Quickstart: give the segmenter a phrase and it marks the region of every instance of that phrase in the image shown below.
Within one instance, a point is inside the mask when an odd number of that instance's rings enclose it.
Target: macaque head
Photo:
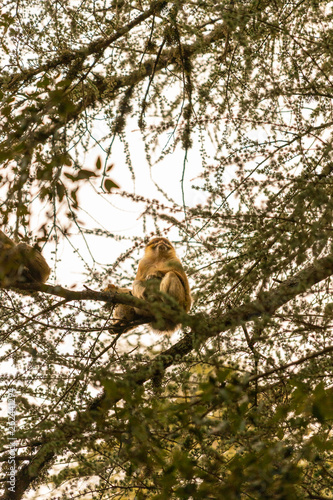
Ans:
[[[161,237],[155,237],[149,241],[146,247],[146,255],[147,253],[151,256],[157,258],[164,258],[173,257],[175,254],[175,250],[173,246],[167,238]]]

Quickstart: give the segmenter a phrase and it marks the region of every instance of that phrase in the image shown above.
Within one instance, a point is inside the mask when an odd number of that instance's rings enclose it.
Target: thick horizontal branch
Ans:
[[[191,316],[176,308],[170,318],[181,322],[185,326],[190,326],[193,332],[202,342],[233,327],[239,326],[243,323],[264,315],[272,316],[276,310],[296,296],[309,290],[312,286],[333,274],[333,254],[313,262],[314,263],[277,286],[266,292],[261,293],[259,298],[253,301],[232,309],[224,314],[207,315],[201,313]],[[140,308],[154,315],[154,311],[166,314],[167,319],[171,313],[166,311],[164,304],[154,304],[154,308],[147,302],[128,294],[118,293],[114,291],[103,292],[91,290],[74,291],[66,289],[60,286],[53,286],[45,284],[24,284],[15,286],[16,290],[29,291],[38,291],[61,297],[67,300],[84,300],[101,301],[112,304],[124,304]],[[186,354],[191,350],[186,337],[164,353],[173,358],[173,354]]]
[[[153,377],[155,372],[182,361],[184,356],[194,348],[194,341],[197,348],[208,339],[222,332],[258,317],[265,315],[271,316],[279,308],[298,295],[308,291],[312,286],[327,278],[333,274],[333,254],[317,261],[276,287],[267,292],[262,293],[258,299],[234,309],[225,314],[217,315],[209,320],[207,315],[197,314],[186,318],[186,324],[192,327],[192,332],[188,334],[176,344],[159,355],[149,364],[139,366],[134,370],[117,379],[118,394],[111,395],[104,393],[99,398],[95,399],[87,410],[80,413],[74,421],[67,419],[63,426],[63,446],[59,441],[59,430],[54,437],[51,433],[48,438],[49,442],[41,447],[30,463],[23,466],[21,470],[17,473],[16,494],[15,498],[21,498],[33,480],[37,478],[44,467],[68,445],[68,441],[78,434],[83,432],[83,428],[91,425],[93,421],[122,399],[122,386],[127,392],[130,385],[141,385]],[[132,303],[133,297],[122,294],[113,297],[103,292],[84,291],[80,292],[72,292],[59,287],[50,287],[46,285],[34,285],[34,289],[62,297],[77,300],[99,300],[107,302]],[[3,499],[14,498],[7,492]],[[51,447],[53,442],[57,444],[55,448]]]
[[[91,301],[104,302],[111,305],[123,304],[139,308],[145,312],[150,313],[153,319],[154,315],[154,311],[159,314],[164,314],[166,318],[174,319],[176,314],[178,320],[180,321],[184,320],[184,317],[189,317],[179,308],[174,310],[171,314],[168,307],[167,309],[164,304],[155,302],[153,306],[147,301],[138,298],[128,293],[119,293],[115,286],[115,290],[101,291],[96,291],[89,289],[77,291],[69,290],[58,285],[54,286],[40,283],[17,283],[13,286],[6,286],[1,288],[8,289],[12,289],[18,292],[40,292],[63,298],[68,302],[74,300]],[[147,322],[145,317],[143,324]]]
[[[53,286],[53,285],[38,283],[16,283],[15,286],[7,286],[2,288],[10,289],[12,288],[17,291],[41,292],[63,298],[69,301],[74,300],[84,300],[101,301],[112,304],[121,303],[119,304],[137,305],[139,300],[128,294],[120,294],[115,291],[110,290],[108,291],[96,291],[88,289],[77,291],[73,290],[69,290],[58,285]],[[145,301],[141,301],[141,305],[145,305]]]
[[[298,295],[308,291],[311,287],[327,278],[333,274],[333,253],[326,257],[319,259],[309,266],[283,282],[278,286],[273,288],[266,292],[262,292],[257,299],[241,306],[230,310],[227,314],[223,314],[215,319],[216,325],[214,329],[214,319],[209,322],[213,328],[209,330],[205,338],[209,338],[217,333],[225,331],[231,327],[238,326],[247,321],[263,315],[271,316],[282,306],[294,298]]]
[[[274,368],[265,372],[254,375],[249,378],[248,382],[252,382],[262,378],[264,378],[279,372],[284,371],[293,366],[297,366],[302,364],[306,361],[313,359],[318,358],[327,354],[333,352],[333,345],[330,345],[321,350],[312,352],[296,360]]]

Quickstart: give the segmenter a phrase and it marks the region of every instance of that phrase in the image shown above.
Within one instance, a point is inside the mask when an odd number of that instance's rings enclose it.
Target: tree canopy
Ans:
[[[333,272],[333,164],[332,141],[333,54],[332,3],[319,0],[221,0],[132,0],[5,0],[1,6],[0,145],[0,211],[2,228],[8,236],[54,249],[53,276],[49,283],[1,287],[1,427],[2,499],[38,498],[129,499],[333,499],[332,447],[333,391],[332,335],[333,305],[331,284]],[[161,303],[151,304],[122,293],[101,291],[108,281],[120,286],[132,285],[140,251],[153,233],[171,238],[189,276],[194,302],[189,315]],[[57,272],[57,248],[63,238],[71,242],[72,227],[84,238],[94,235],[91,257],[100,245],[121,240],[127,247],[106,264],[87,272],[80,290],[52,284]],[[170,187],[157,184],[158,198],[153,200],[148,194],[124,188],[112,169],[116,149],[123,153],[122,173],[138,180],[144,169],[131,148],[133,123],[140,135],[149,169],[168,169],[179,151],[182,159],[176,166],[180,181]],[[111,219],[107,227],[80,221],[90,202],[83,194],[88,187],[107,200],[121,199],[144,208],[136,232],[128,236],[114,233]],[[139,305],[156,315],[178,316],[183,329],[170,339],[150,334],[145,320],[129,326],[113,326],[112,309],[116,303]],[[200,203],[186,197],[190,181]],[[83,159],[93,151],[98,159],[92,166]]]

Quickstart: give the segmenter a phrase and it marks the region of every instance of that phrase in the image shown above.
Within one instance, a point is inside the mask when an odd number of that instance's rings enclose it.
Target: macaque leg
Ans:
[[[170,271],[170,272],[166,273],[163,278],[160,285],[160,291],[171,296],[177,301],[180,306],[184,308],[186,299],[185,294],[185,290],[183,284],[179,278],[174,272]]]
[[[112,317],[114,321],[113,325],[126,324],[133,321],[138,318],[137,317],[134,308],[128,305],[124,304],[116,304],[115,308],[114,309]]]

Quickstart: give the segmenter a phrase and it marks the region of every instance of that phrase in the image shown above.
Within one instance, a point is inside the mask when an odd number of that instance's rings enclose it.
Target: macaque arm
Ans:
[[[146,289],[145,282],[140,280],[135,280],[133,283],[133,295],[138,298],[142,299],[146,299],[145,294]]]

